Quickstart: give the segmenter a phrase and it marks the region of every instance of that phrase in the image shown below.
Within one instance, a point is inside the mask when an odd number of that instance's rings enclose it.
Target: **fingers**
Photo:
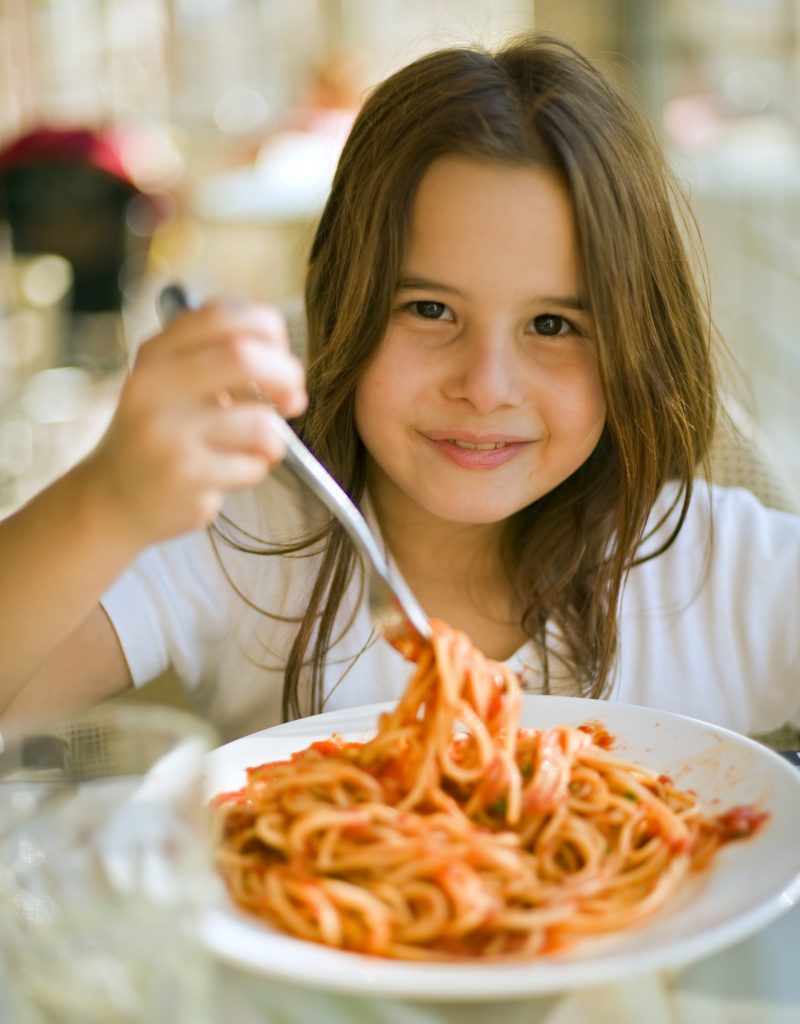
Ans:
[[[258,484],[286,453],[274,426],[273,404],[286,416],[300,415],[307,405],[303,365],[290,353],[284,323],[276,311],[256,306],[213,305],[185,313],[140,348],[131,373],[123,386],[115,414],[92,462],[104,501],[119,521],[124,521],[135,544],[143,546],[210,523],[220,509],[225,492],[244,489]]]
[[[216,404],[219,392],[227,392],[240,398],[252,396],[255,391],[274,404],[288,417],[296,416],[303,412],[307,403],[304,369],[299,360],[291,353],[285,323],[277,310],[256,305],[210,304],[201,309],[186,312],[159,335],[142,345],[137,356],[135,369],[154,379],[155,386],[169,388],[172,402],[190,402],[198,399]]]
[[[268,462],[261,455],[236,452],[216,453],[208,448],[203,455],[202,477],[205,483],[201,493],[211,502],[212,507],[221,506],[224,492],[246,489],[257,485],[265,478],[269,467]],[[208,480],[213,480],[213,486],[209,486]]]
[[[285,321],[279,311],[273,307],[252,303],[225,301],[209,302],[197,309],[188,309],[177,317],[162,334],[170,333],[172,348],[176,350],[191,348],[198,342],[211,340],[218,334],[228,332],[250,334],[281,345],[288,350],[289,342]]]
[[[175,368],[182,378],[186,394],[219,406],[221,392],[240,401],[266,400],[274,404],[288,417],[297,416],[305,410],[307,401],[303,366],[290,352],[276,348],[269,343],[249,336],[239,336],[226,342],[202,347],[183,354]]]
[[[262,474],[285,457],[285,446],[272,425],[273,414],[269,406],[262,403],[236,403],[227,408],[221,408],[206,415],[203,433],[205,441],[209,447],[220,453],[237,452],[262,459]]]

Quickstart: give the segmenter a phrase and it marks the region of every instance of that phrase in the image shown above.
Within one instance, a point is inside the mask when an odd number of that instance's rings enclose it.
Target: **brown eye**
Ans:
[[[434,320],[451,320],[452,316],[447,305],[443,303],[429,300],[419,300],[409,304],[409,308],[419,316],[425,319]]]
[[[532,322],[535,333],[546,336],[559,336],[573,329],[569,321],[559,315],[544,314],[534,318]]]

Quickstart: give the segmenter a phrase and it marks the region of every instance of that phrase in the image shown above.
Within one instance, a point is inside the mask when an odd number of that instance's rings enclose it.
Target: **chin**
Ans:
[[[441,496],[436,500],[423,503],[429,512],[446,522],[476,525],[485,525],[501,523],[525,507],[530,502],[518,503],[509,502],[506,495],[499,502],[494,495],[487,499],[481,500],[479,495],[474,494],[463,500],[450,499],[442,501]]]

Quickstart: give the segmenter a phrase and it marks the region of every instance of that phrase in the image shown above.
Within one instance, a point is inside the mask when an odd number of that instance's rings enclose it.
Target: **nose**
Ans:
[[[464,332],[453,349],[453,362],[444,389],[446,397],[468,401],[480,414],[488,414],[501,407],[520,405],[524,389],[524,371],[517,358],[515,340],[507,331],[497,328]]]

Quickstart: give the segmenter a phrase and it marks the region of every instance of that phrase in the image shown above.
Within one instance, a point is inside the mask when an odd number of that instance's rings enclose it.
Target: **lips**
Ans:
[[[448,441],[452,443],[457,443],[461,446],[478,447],[490,445],[523,444],[532,441],[529,436],[496,431],[482,430],[468,430],[453,428],[439,430],[423,431],[423,436],[434,442]]]
[[[477,434],[458,431],[452,433],[444,431],[429,433],[423,435],[436,451],[451,463],[465,469],[490,469],[502,466],[513,460],[532,443],[530,439],[504,434]]]

